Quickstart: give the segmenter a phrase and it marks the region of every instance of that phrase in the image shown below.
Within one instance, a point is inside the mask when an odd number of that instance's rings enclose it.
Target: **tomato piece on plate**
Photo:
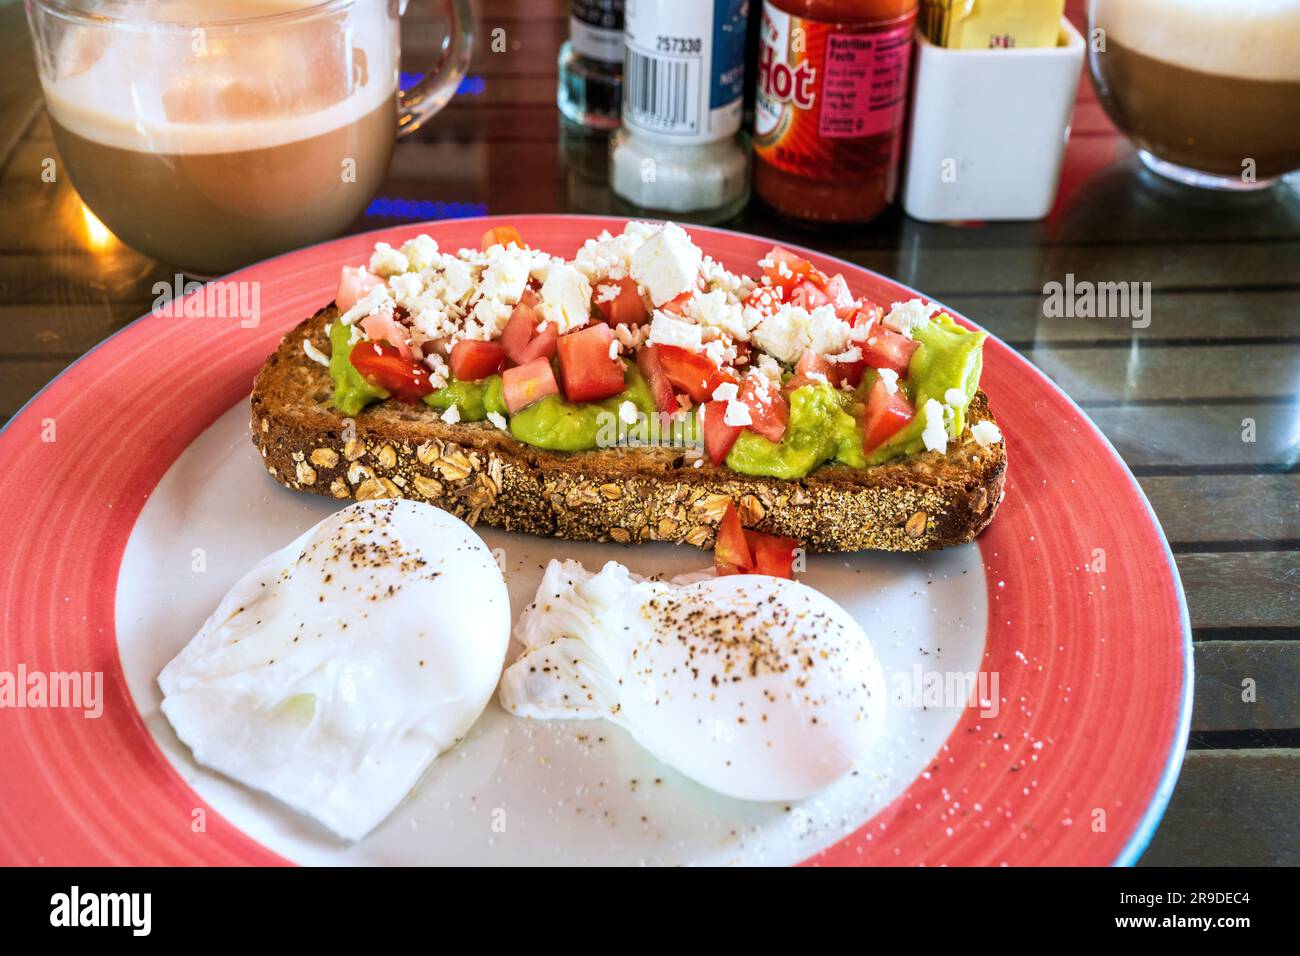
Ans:
[[[650,317],[634,280],[626,278],[615,280],[606,278],[597,283],[593,289],[592,301],[604,320],[612,326],[623,324],[634,326],[644,324]]]
[[[532,307],[521,301],[513,310],[501,334],[500,342],[510,360],[517,364],[522,364],[524,351],[537,333],[537,327],[540,320]]]
[[[348,311],[352,306],[375,286],[383,283],[383,279],[368,272],[365,268],[344,266],[341,271],[340,279],[334,302],[341,313]]]
[[[639,350],[637,356],[637,365],[642,375],[646,380],[652,394],[658,412],[672,414],[678,410],[678,405],[672,384],[669,380],[660,359],[658,346],[646,345]]]
[[[480,244],[482,250],[486,251],[494,245],[499,245],[507,247],[513,244],[522,249],[527,248],[516,228],[512,226],[496,226],[483,233]]]
[[[676,315],[685,315],[688,304],[692,301],[696,294],[696,290],[687,290],[660,306],[659,310]]]
[[[550,395],[559,394],[560,390],[549,361],[544,358],[537,358],[525,364],[506,369],[502,374],[504,399],[508,410],[513,415],[532,404]]]
[[[801,307],[810,312],[819,307],[833,303],[832,299],[824,291],[808,280],[804,279],[800,281],[794,286],[789,295],[789,304]]]
[[[715,565],[719,574],[734,573],[748,573],[754,562],[753,554],[734,501],[728,503],[720,524],[715,543]]]
[[[794,552],[799,546],[798,540],[792,537],[778,536],[747,529],[744,534],[753,556],[753,573],[762,574],[793,580],[793,570]]]
[[[762,375],[752,373],[745,378],[738,399],[749,407],[751,418],[750,431],[775,443],[780,443],[784,437],[788,423],[790,410],[788,401],[776,385],[768,382]]]
[[[733,426],[725,423],[725,415],[728,401],[716,400],[701,405],[703,439],[706,453],[714,465],[722,465],[732,447],[743,430],[743,426]]]
[[[450,367],[455,379],[468,382],[479,381],[500,371],[506,359],[505,349],[497,342],[462,340],[453,347],[450,356]]]
[[[907,337],[883,328],[875,328],[866,339],[859,344],[866,364],[877,369],[891,369],[898,373],[900,377],[906,377],[912,355],[918,346],[917,342]]]
[[[535,333],[532,339],[520,352],[518,363],[524,364],[537,358],[553,359],[557,352],[557,345],[559,337],[557,327],[552,323],[547,322],[543,327],[541,332]]]
[[[824,293],[834,307],[837,317],[847,321],[856,309],[857,304],[850,291],[847,283],[841,274],[837,274],[829,280],[824,289]]]
[[[868,453],[876,449],[910,422],[915,417],[915,410],[906,395],[899,388],[891,395],[883,379],[877,378],[868,395],[863,422],[863,449]]]
[[[695,403],[700,404],[710,400],[717,386],[726,382],[738,383],[734,375],[723,371],[705,355],[678,346],[658,345],[657,349],[664,370],[673,386],[687,393]]]
[[[763,265],[764,274],[770,281],[770,285],[778,289],[784,300],[799,282],[806,279],[819,288],[827,283],[826,277],[807,260],[780,247],[773,247],[771,251],[760,261]]]
[[[429,380],[429,369],[421,363],[401,355],[397,348],[385,342],[368,341],[356,343],[350,354],[350,361],[356,369],[370,384],[386,390],[396,399],[410,403],[416,403],[435,390]]]
[[[572,402],[597,401],[623,392],[625,371],[621,360],[611,357],[611,346],[615,339],[609,325],[597,324],[558,337],[557,348],[565,396]]]
[[[785,383],[783,390],[788,394],[808,384],[834,383],[838,380],[835,365],[811,349],[805,349],[797,362],[794,375]]]

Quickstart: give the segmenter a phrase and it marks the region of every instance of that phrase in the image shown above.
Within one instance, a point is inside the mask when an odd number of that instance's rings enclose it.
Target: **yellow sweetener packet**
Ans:
[[[919,20],[921,30],[931,42],[939,46],[957,49],[994,49],[1056,46],[1066,0],[921,0]]]

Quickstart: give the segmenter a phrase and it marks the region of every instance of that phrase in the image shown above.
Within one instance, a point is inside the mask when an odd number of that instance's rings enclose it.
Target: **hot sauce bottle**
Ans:
[[[893,200],[897,184],[917,0],[763,0],[755,109],[753,188],[766,203],[785,216],[812,223],[860,223],[876,217]]]

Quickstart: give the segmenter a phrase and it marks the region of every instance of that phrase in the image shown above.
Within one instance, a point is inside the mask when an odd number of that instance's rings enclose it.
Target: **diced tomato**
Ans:
[[[793,580],[793,563],[795,550],[799,545],[798,539],[792,537],[778,536],[747,529],[744,534],[753,556],[752,573],[768,575]]]
[[[660,306],[659,309],[670,314],[681,315],[685,315],[686,310],[688,305],[696,295],[696,290],[687,290]]]
[[[744,529],[734,502],[729,502],[716,535],[714,555],[716,573],[721,576],[733,574],[764,574],[792,580],[794,553],[799,544],[797,539]]]
[[[726,574],[747,573],[754,563],[753,554],[734,501],[729,503],[721,521],[715,542],[714,556],[716,569],[720,575]]]
[[[907,375],[911,358],[918,345],[915,341],[902,335],[877,326],[860,345],[866,364],[875,369],[892,369],[902,377]]]
[[[500,343],[511,361],[521,365],[524,360],[522,357],[529,344],[537,333],[539,318],[531,306],[521,301],[513,310],[502,332]]]
[[[731,449],[743,430],[743,426],[726,425],[725,415],[728,402],[723,400],[713,400],[701,406],[703,438],[706,453],[714,465],[722,465]]]
[[[752,373],[745,378],[738,399],[749,407],[752,422],[748,427],[750,431],[775,443],[780,443],[784,437],[788,423],[790,411],[788,400],[776,386],[771,384],[760,374]]]
[[[547,396],[558,394],[560,390],[549,361],[544,358],[539,358],[524,364],[507,369],[502,373],[504,398],[507,408],[512,415]]]
[[[856,303],[850,291],[847,283],[841,274],[837,274],[829,280],[824,289],[824,293],[832,303],[839,318],[847,321],[856,308]]]
[[[836,379],[835,365],[811,349],[805,349],[801,355],[795,368],[795,374],[785,383],[783,390],[788,394],[808,384],[835,383]]]
[[[396,319],[392,311],[384,310],[363,319],[358,323],[369,339],[373,341],[382,341],[393,346],[403,358],[413,359],[413,353],[410,347],[408,331]]]
[[[783,301],[800,281],[807,279],[820,288],[827,283],[826,277],[807,260],[779,247],[774,247],[762,260],[765,275],[770,281],[771,286],[779,289]]]
[[[507,247],[513,244],[522,249],[526,247],[517,229],[512,226],[497,226],[486,231],[481,238],[480,245],[483,252],[489,249],[494,245],[499,245]]]
[[[677,412],[678,405],[674,391],[661,362],[658,346],[646,345],[639,350],[637,356],[637,364],[642,375],[646,380],[652,393],[657,411],[670,414]]]
[[[897,389],[891,396],[883,379],[877,378],[869,393],[863,423],[863,449],[868,453],[877,448],[909,423],[915,417],[915,410],[902,389]]]
[[[637,283],[630,278],[617,279],[605,279],[596,284],[593,290],[592,301],[604,320],[612,326],[621,324],[640,325],[647,321],[650,317],[637,287]],[[611,292],[611,288],[617,288],[617,293]]]
[[[883,317],[883,309],[875,303],[864,298],[856,301],[853,311],[847,320],[854,329],[857,336],[861,336],[875,323]]]
[[[552,323],[547,322],[543,327],[541,332],[535,333],[531,341],[521,350],[518,363],[524,364],[537,358],[553,359],[557,352],[558,332],[557,327]]]
[[[365,268],[344,266],[341,271],[340,279],[335,298],[335,304],[341,313],[348,311],[352,306],[375,286],[383,283],[383,279],[368,272]]]
[[[805,279],[798,282],[790,292],[788,300],[789,304],[801,307],[810,312],[819,307],[832,303],[832,299],[825,292],[810,281]]]
[[[766,318],[774,314],[779,310],[782,303],[780,290],[769,286],[757,286],[744,302],[744,306],[756,309]]]
[[[864,374],[866,365],[864,360],[834,363],[834,377],[832,381],[839,386],[847,386],[855,389],[860,383]]]
[[[623,391],[625,371],[622,361],[610,356],[613,332],[608,325],[597,324],[559,337],[557,347],[564,392],[570,402],[595,401],[613,396]]]
[[[453,347],[450,356],[450,367],[453,375],[457,380],[469,382],[482,380],[501,371],[506,359],[505,349],[497,342],[462,340]]]
[[[738,383],[735,376],[720,369],[705,355],[678,346],[660,345],[657,347],[664,370],[673,386],[685,392],[698,404],[710,400],[717,386],[726,382]]]
[[[421,363],[401,355],[395,347],[385,342],[371,341],[356,343],[350,354],[350,362],[368,383],[388,391],[393,397],[405,402],[416,403],[435,390],[429,380],[429,370]]]

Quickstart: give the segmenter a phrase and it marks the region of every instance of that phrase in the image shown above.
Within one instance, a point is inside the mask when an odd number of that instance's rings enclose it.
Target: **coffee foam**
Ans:
[[[1095,24],[1105,29],[1107,38],[1146,56],[1189,70],[1249,79],[1280,81],[1300,81],[1300,0],[1095,0]]]
[[[164,154],[208,154],[268,148],[307,139],[353,123],[389,101],[397,109],[397,31],[380,2],[353,8],[344,25],[339,18],[287,24],[273,32],[233,35],[221,29],[219,21],[279,13],[312,5],[308,0],[134,0],[114,14],[128,24],[111,32],[100,30],[70,31],[59,50],[60,77],[43,81],[47,107],[56,123],[86,139],[117,148]],[[192,31],[159,24],[192,23],[200,18],[209,24],[203,54],[195,54]]]

